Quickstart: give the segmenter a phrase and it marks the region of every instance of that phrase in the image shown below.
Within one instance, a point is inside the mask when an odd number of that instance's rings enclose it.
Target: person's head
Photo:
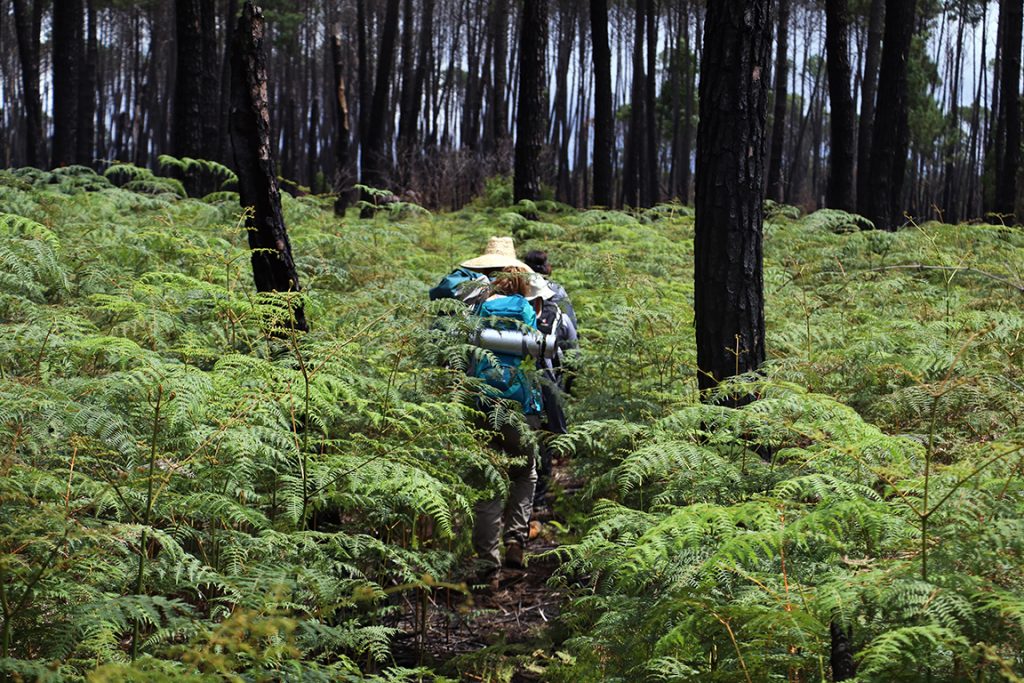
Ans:
[[[528,274],[528,284],[527,293],[524,295],[531,304],[539,316],[543,308],[544,301],[552,298],[555,294],[544,277],[536,273]]]
[[[516,257],[514,242],[512,237],[491,237],[488,241],[484,253],[479,256],[463,261],[460,266],[477,272],[481,272],[490,275],[508,267],[518,267],[528,272],[530,268]]]
[[[507,266],[494,274],[494,278],[492,286],[494,293],[510,296],[517,294],[526,297],[530,291],[530,274],[529,269],[519,266]]]
[[[548,258],[547,252],[539,250],[531,250],[525,256],[523,260],[534,272],[539,273],[546,276],[551,274],[551,267]]]

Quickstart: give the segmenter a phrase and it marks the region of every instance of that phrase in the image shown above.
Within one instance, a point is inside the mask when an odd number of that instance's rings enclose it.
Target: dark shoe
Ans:
[[[472,592],[479,595],[489,596],[497,592],[500,588],[501,574],[501,569],[496,567],[482,571],[476,575],[476,579],[472,587]]]
[[[523,558],[523,548],[521,544],[517,542],[512,542],[506,545],[506,550],[504,562],[505,566],[514,569],[524,569]]]

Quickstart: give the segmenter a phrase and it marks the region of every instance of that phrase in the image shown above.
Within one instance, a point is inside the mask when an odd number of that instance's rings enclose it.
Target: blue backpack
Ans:
[[[469,283],[476,282],[482,285],[487,283],[487,278],[483,274],[461,267],[444,277],[439,283],[429,290],[429,297],[431,301],[442,299],[454,299],[465,300],[467,294],[476,289]]]
[[[473,375],[484,380],[486,384],[495,390],[492,394],[502,398],[516,400],[523,406],[524,415],[539,414],[543,408],[539,391],[531,385],[528,378],[520,368],[523,357],[511,354],[495,353],[493,355],[499,364],[495,365],[485,356],[480,358],[474,368]],[[487,322],[488,326],[500,329],[516,329],[520,323],[532,328],[536,329],[536,316],[532,307],[521,295],[495,297],[479,304],[475,310],[476,315],[492,320]]]

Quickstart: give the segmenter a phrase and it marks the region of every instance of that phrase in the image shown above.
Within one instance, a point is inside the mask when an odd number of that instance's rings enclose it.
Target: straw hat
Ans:
[[[513,238],[509,237],[491,237],[483,254],[463,262],[459,266],[471,269],[481,269],[502,268],[513,266],[524,268],[528,272],[533,272],[531,268],[517,258]]]
[[[545,301],[550,299],[555,296],[554,290],[549,286],[548,282],[542,275],[534,273],[530,275],[528,286],[528,291],[525,298],[531,300],[539,297]]]

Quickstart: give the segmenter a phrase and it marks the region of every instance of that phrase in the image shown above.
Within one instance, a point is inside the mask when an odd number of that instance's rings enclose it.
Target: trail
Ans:
[[[530,667],[536,650],[550,651],[557,630],[566,591],[548,584],[548,580],[558,567],[559,561],[555,555],[545,553],[558,547],[556,527],[545,521],[537,535],[526,546],[527,566],[521,571],[504,569],[500,590],[492,596],[482,597],[445,589],[420,594],[417,606],[415,594],[406,596],[399,634],[392,649],[396,664],[407,666],[427,666],[445,675],[466,680],[490,680],[501,669],[512,683],[541,680],[540,671]],[[553,488],[570,497],[579,484],[569,478],[568,465],[556,460],[552,472]]]

